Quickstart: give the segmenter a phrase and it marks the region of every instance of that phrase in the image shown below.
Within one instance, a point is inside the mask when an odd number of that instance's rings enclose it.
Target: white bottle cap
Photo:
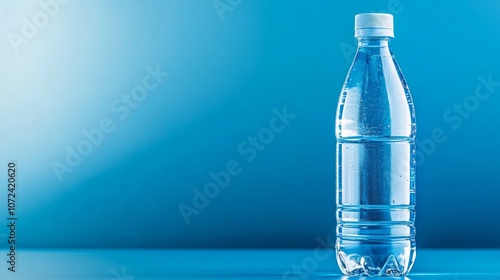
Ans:
[[[379,13],[364,13],[362,14],[357,14],[355,17],[355,37],[363,37],[367,36],[372,37],[389,37],[393,38],[394,36],[393,16],[391,14]]]

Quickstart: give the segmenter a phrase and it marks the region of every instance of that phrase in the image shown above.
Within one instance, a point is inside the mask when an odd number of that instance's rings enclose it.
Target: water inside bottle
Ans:
[[[337,146],[338,197],[337,220],[337,240],[336,245],[338,261],[344,273],[350,275],[358,275],[362,274],[371,276],[382,275],[400,276],[408,273],[415,257],[415,229],[414,225],[415,213],[414,205],[415,195],[415,144],[412,138],[397,137],[371,138],[367,137],[347,140],[339,140]]]

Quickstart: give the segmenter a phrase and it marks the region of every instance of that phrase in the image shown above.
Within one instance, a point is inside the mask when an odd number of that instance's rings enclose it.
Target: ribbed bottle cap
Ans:
[[[372,37],[394,37],[393,17],[391,14],[379,13],[364,13],[362,14],[357,14],[355,17],[355,37],[363,37],[367,36]]]

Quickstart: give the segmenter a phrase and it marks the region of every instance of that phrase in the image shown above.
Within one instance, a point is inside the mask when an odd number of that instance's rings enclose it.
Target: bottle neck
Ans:
[[[358,37],[358,47],[379,47],[377,48],[388,47],[389,45],[389,37]]]

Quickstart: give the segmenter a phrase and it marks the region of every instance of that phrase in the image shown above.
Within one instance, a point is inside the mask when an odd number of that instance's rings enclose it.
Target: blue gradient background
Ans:
[[[0,128],[0,160],[4,167],[10,159],[18,162],[18,238],[20,247],[149,248],[178,247],[316,247],[316,237],[326,238],[335,229],[335,158],[334,117],[339,92],[353,57],[353,21],[355,13],[394,10],[396,37],[392,46],[412,91],[417,113],[419,142],[429,139],[436,128],[442,128],[448,138],[425,155],[417,170],[417,241],[419,247],[500,247],[500,232],[498,204],[500,177],[497,161],[500,156],[496,138],[499,126],[500,87],[454,130],[442,114],[473,95],[480,75],[500,82],[500,36],[499,1],[463,1],[456,3],[445,1],[281,1],[245,0],[219,18],[211,0],[141,1],[70,1],[15,53],[9,40],[8,33],[22,34],[23,17],[30,19],[41,9],[37,1],[4,1],[0,2]],[[229,160],[237,160],[243,170],[187,225],[179,211],[179,203],[192,204],[193,188],[202,189],[211,179],[208,172],[223,170]],[[81,130],[94,128],[107,116],[117,127],[60,183],[52,168],[53,161],[64,163],[67,145],[74,147],[84,138]],[[147,65],[171,73],[123,122],[110,110],[112,102],[143,81]],[[274,109],[284,108],[297,117],[248,163],[238,151],[239,144],[269,125]],[[0,212],[6,214],[6,199],[1,199]],[[0,182],[6,182],[6,171],[0,171]],[[6,235],[6,227],[1,227],[0,234]],[[6,198],[6,189],[2,187],[1,195]]]

